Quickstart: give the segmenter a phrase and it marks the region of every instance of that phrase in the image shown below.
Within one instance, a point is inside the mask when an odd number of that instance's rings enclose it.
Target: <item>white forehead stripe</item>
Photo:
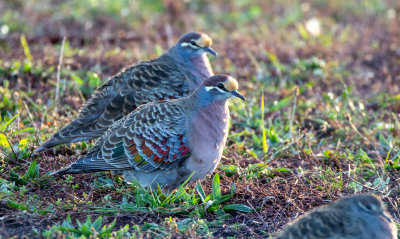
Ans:
[[[182,42],[181,45],[183,47],[184,47],[188,46],[196,49],[200,48],[198,47],[186,42]]]
[[[219,91],[223,93],[226,93],[226,91],[224,91],[218,88],[219,87],[211,86],[206,86],[204,87],[206,91],[209,91],[213,89],[217,89]]]

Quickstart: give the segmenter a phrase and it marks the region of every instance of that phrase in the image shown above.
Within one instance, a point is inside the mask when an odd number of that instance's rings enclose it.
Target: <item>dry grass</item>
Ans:
[[[326,204],[345,195],[361,192],[373,192],[382,197],[395,220],[399,223],[399,160],[400,66],[400,5],[394,1],[371,1],[358,5],[342,1],[328,2],[310,1],[310,10],[305,11],[307,5],[265,1],[244,4],[210,2],[190,3],[164,1],[156,4],[164,9],[153,15],[148,13],[152,8],[143,3],[140,7],[127,6],[129,14],[125,17],[120,16],[118,1],[114,1],[116,10],[102,6],[84,11],[73,0],[68,11],[67,5],[52,0],[44,10],[25,7],[19,1],[0,3],[9,19],[0,18],[0,24],[5,24],[21,13],[20,18],[6,35],[0,35],[0,99],[6,97],[11,102],[0,104],[0,113],[4,121],[19,112],[19,116],[3,133],[12,145],[18,145],[21,139],[27,139],[27,144],[13,151],[3,145],[0,154],[0,234],[4,237],[42,237],[42,232],[69,216],[84,222],[89,214],[94,220],[99,214],[104,216],[103,224],[109,224],[116,218],[116,230],[126,225],[139,225],[139,230],[131,228],[132,234],[144,236],[196,237],[209,236],[264,237],[275,232],[288,222],[314,207]],[[105,207],[118,207],[127,193],[133,193],[134,189],[117,180],[114,187],[98,188],[94,182],[103,182],[110,175],[79,175],[71,177],[46,178],[45,173],[71,163],[92,144],[80,144],[58,147],[38,155],[29,153],[42,141],[73,118],[84,101],[97,84],[96,80],[103,81],[118,72],[124,67],[137,61],[156,57],[161,49],[168,49],[167,28],[171,28],[174,38],[187,31],[202,30],[214,37],[214,47],[222,57],[211,60],[216,73],[228,73],[239,79],[242,91],[250,101],[245,105],[232,104],[232,122],[231,135],[221,165],[237,165],[236,171],[230,174],[221,166],[218,170],[223,194],[229,194],[233,182],[237,189],[229,204],[242,204],[254,209],[252,213],[231,212],[229,217],[207,211],[202,215],[189,207],[185,213],[170,214],[157,211],[104,213],[91,210],[92,206]],[[41,180],[34,180],[23,187],[14,187],[10,171],[23,175],[33,160],[39,161]],[[65,35],[67,40],[61,75],[60,108],[56,111],[54,107],[54,91],[56,87],[56,74],[61,43]],[[311,17],[317,17],[322,23],[322,34],[315,37],[301,30]],[[20,42],[20,33],[25,33],[33,60],[31,70],[23,71],[28,59]],[[32,209],[25,210],[11,206],[10,201],[25,205],[35,205],[42,210],[51,207],[45,215]],[[268,152],[265,156],[262,152],[262,123],[267,131]],[[197,223],[183,232],[179,230],[178,224],[188,218]],[[207,195],[212,193],[212,179],[201,182]],[[261,92],[265,98],[265,112],[260,112]],[[30,131],[12,134],[24,128],[34,128]],[[74,82],[72,75],[78,76],[83,83]],[[298,97],[293,94],[294,88],[301,89]],[[290,135],[290,121],[294,130]],[[266,122],[260,122],[262,113]],[[134,196],[127,199],[135,202]],[[197,220],[205,220],[204,225]],[[293,108],[295,117],[291,118]]]

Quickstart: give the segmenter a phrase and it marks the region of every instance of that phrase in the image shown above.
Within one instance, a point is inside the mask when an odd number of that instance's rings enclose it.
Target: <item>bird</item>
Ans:
[[[307,213],[299,219],[294,222],[283,229],[277,237],[277,239],[340,239],[397,239],[397,229],[395,224],[388,213],[385,209],[383,204],[379,197],[371,194],[361,194],[342,198],[326,206],[319,207]]]
[[[96,141],[95,145],[84,155],[69,166],[53,173],[51,175],[86,173],[111,170],[124,176],[125,181],[131,182],[135,180],[139,181],[143,187],[155,187],[159,186],[168,190],[176,188],[189,178],[188,183],[203,179],[215,170],[221,158],[224,147],[226,143],[228,132],[229,111],[227,102],[229,98],[236,97],[245,100],[244,96],[238,93],[238,81],[229,75],[215,75],[205,80],[201,86],[191,95],[178,99],[154,102],[143,105],[120,120],[114,123],[106,133]]]
[[[102,85],[98,87],[89,100],[82,106],[77,117],[71,122],[59,131],[54,134],[43,144],[38,147],[34,152],[39,152],[60,144],[90,140],[99,137],[104,134],[111,125],[134,110],[139,106],[143,104],[159,100],[163,100],[178,98],[191,94],[209,77],[214,75],[207,54],[218,56],[217,52],[211,48],[212,40],[207,34],[199,32],[190,32],[181,36],[177,43],[161,56],[152,60],[140,62],[135,65],[131,65],[112,77]]]

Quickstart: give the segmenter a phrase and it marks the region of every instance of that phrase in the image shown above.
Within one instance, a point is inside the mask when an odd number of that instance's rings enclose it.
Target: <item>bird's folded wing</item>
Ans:
[[[174,97],[178,97],[182,90],[185,90],[183,76],[173,68],[156,60],[144,62],[128,67],[118,74],[114,76],[108,81],[99,87],[93,95],[85,104],[81,109],[76,123],[85,124],[94,121],[98,121],[100,126],[107,127],[134,110],[140,105],[162,99],[168,99]]]
[[[174,102],[167,102],[155,104],[151,103],[142,107],[129,115],[118,122],[97,142],[95,147],[87,154],[90,156],[96,153],[99,165],[109,165],[111,168],[104,168],[103,170],[119,168],[124,168],[128,165],[137,170],[149,172],[158,169],[168,169],[187,158],[190,154],[186,129],[186,116],[182,107]],[[90,163],[96,163],[92,158]],[[84,157],[78,161],[84,160]]]
[[[154,60],[147,62],[142,62],[134,66],[129,67],[120,73],[116,75],[99,87],[88,101],[82,107],[77,118],[58,132],[53,135],[41,148],[41,150],[63,143],[74,142],[95,138],[101,136],[113,124],[124,116],[127,115],[139,106],[153,101],[164,100],[183,97],[189,94],[188,87],[184,79],[184,75],[172,67],[167,64]]]
[[[345,235],[347,236],[346,238],[359,238],[362,232],[362,223],[360,219],[356,217],[354,217],[349,213],[343,211],[333,210],[319,210],[304,216],[292,225],[283,231],[286,233],[277,238],[285,238],[289,239],[300,238],[306,238],[313,239],[322,238],[337,239],[341,238]]]

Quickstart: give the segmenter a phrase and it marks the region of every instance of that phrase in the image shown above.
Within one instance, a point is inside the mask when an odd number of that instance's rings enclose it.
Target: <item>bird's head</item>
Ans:
[[[354,196],[355,203],[360,210],[367,213],[372,214],[380,214],[383,212],[384,208],[381,200],[377,197],[373,195],[367,194],[363,195],[360,195]]]
[[[217,52],[212,49],[211,47],[212,43],[212,39],[207,34],[203,33],[193,32],[183,34],[176,45],[180,53],[185,56],[191,56],[200,55],[208,53],[214,55],[214,56],[218,56]]]
[[[384,205],[380,198],[374,195],[370,194],[362,194],[360,195],[354,196],[355,203],[360,211],[364,214],[366,215],[379,216],[385,220],[389,223],[393,223],[393,220],[390,215],[385,209]]]
[[[221,101],[225,101],[230,98],[237,97],[245,101],[245,97],[241,95],[238,91],[238,84],[237,80],[232,77],[225,75],[219,74],[221,75],[215,75],[205,80],[199,90],[201,91],[203,101],[206,102]]]

